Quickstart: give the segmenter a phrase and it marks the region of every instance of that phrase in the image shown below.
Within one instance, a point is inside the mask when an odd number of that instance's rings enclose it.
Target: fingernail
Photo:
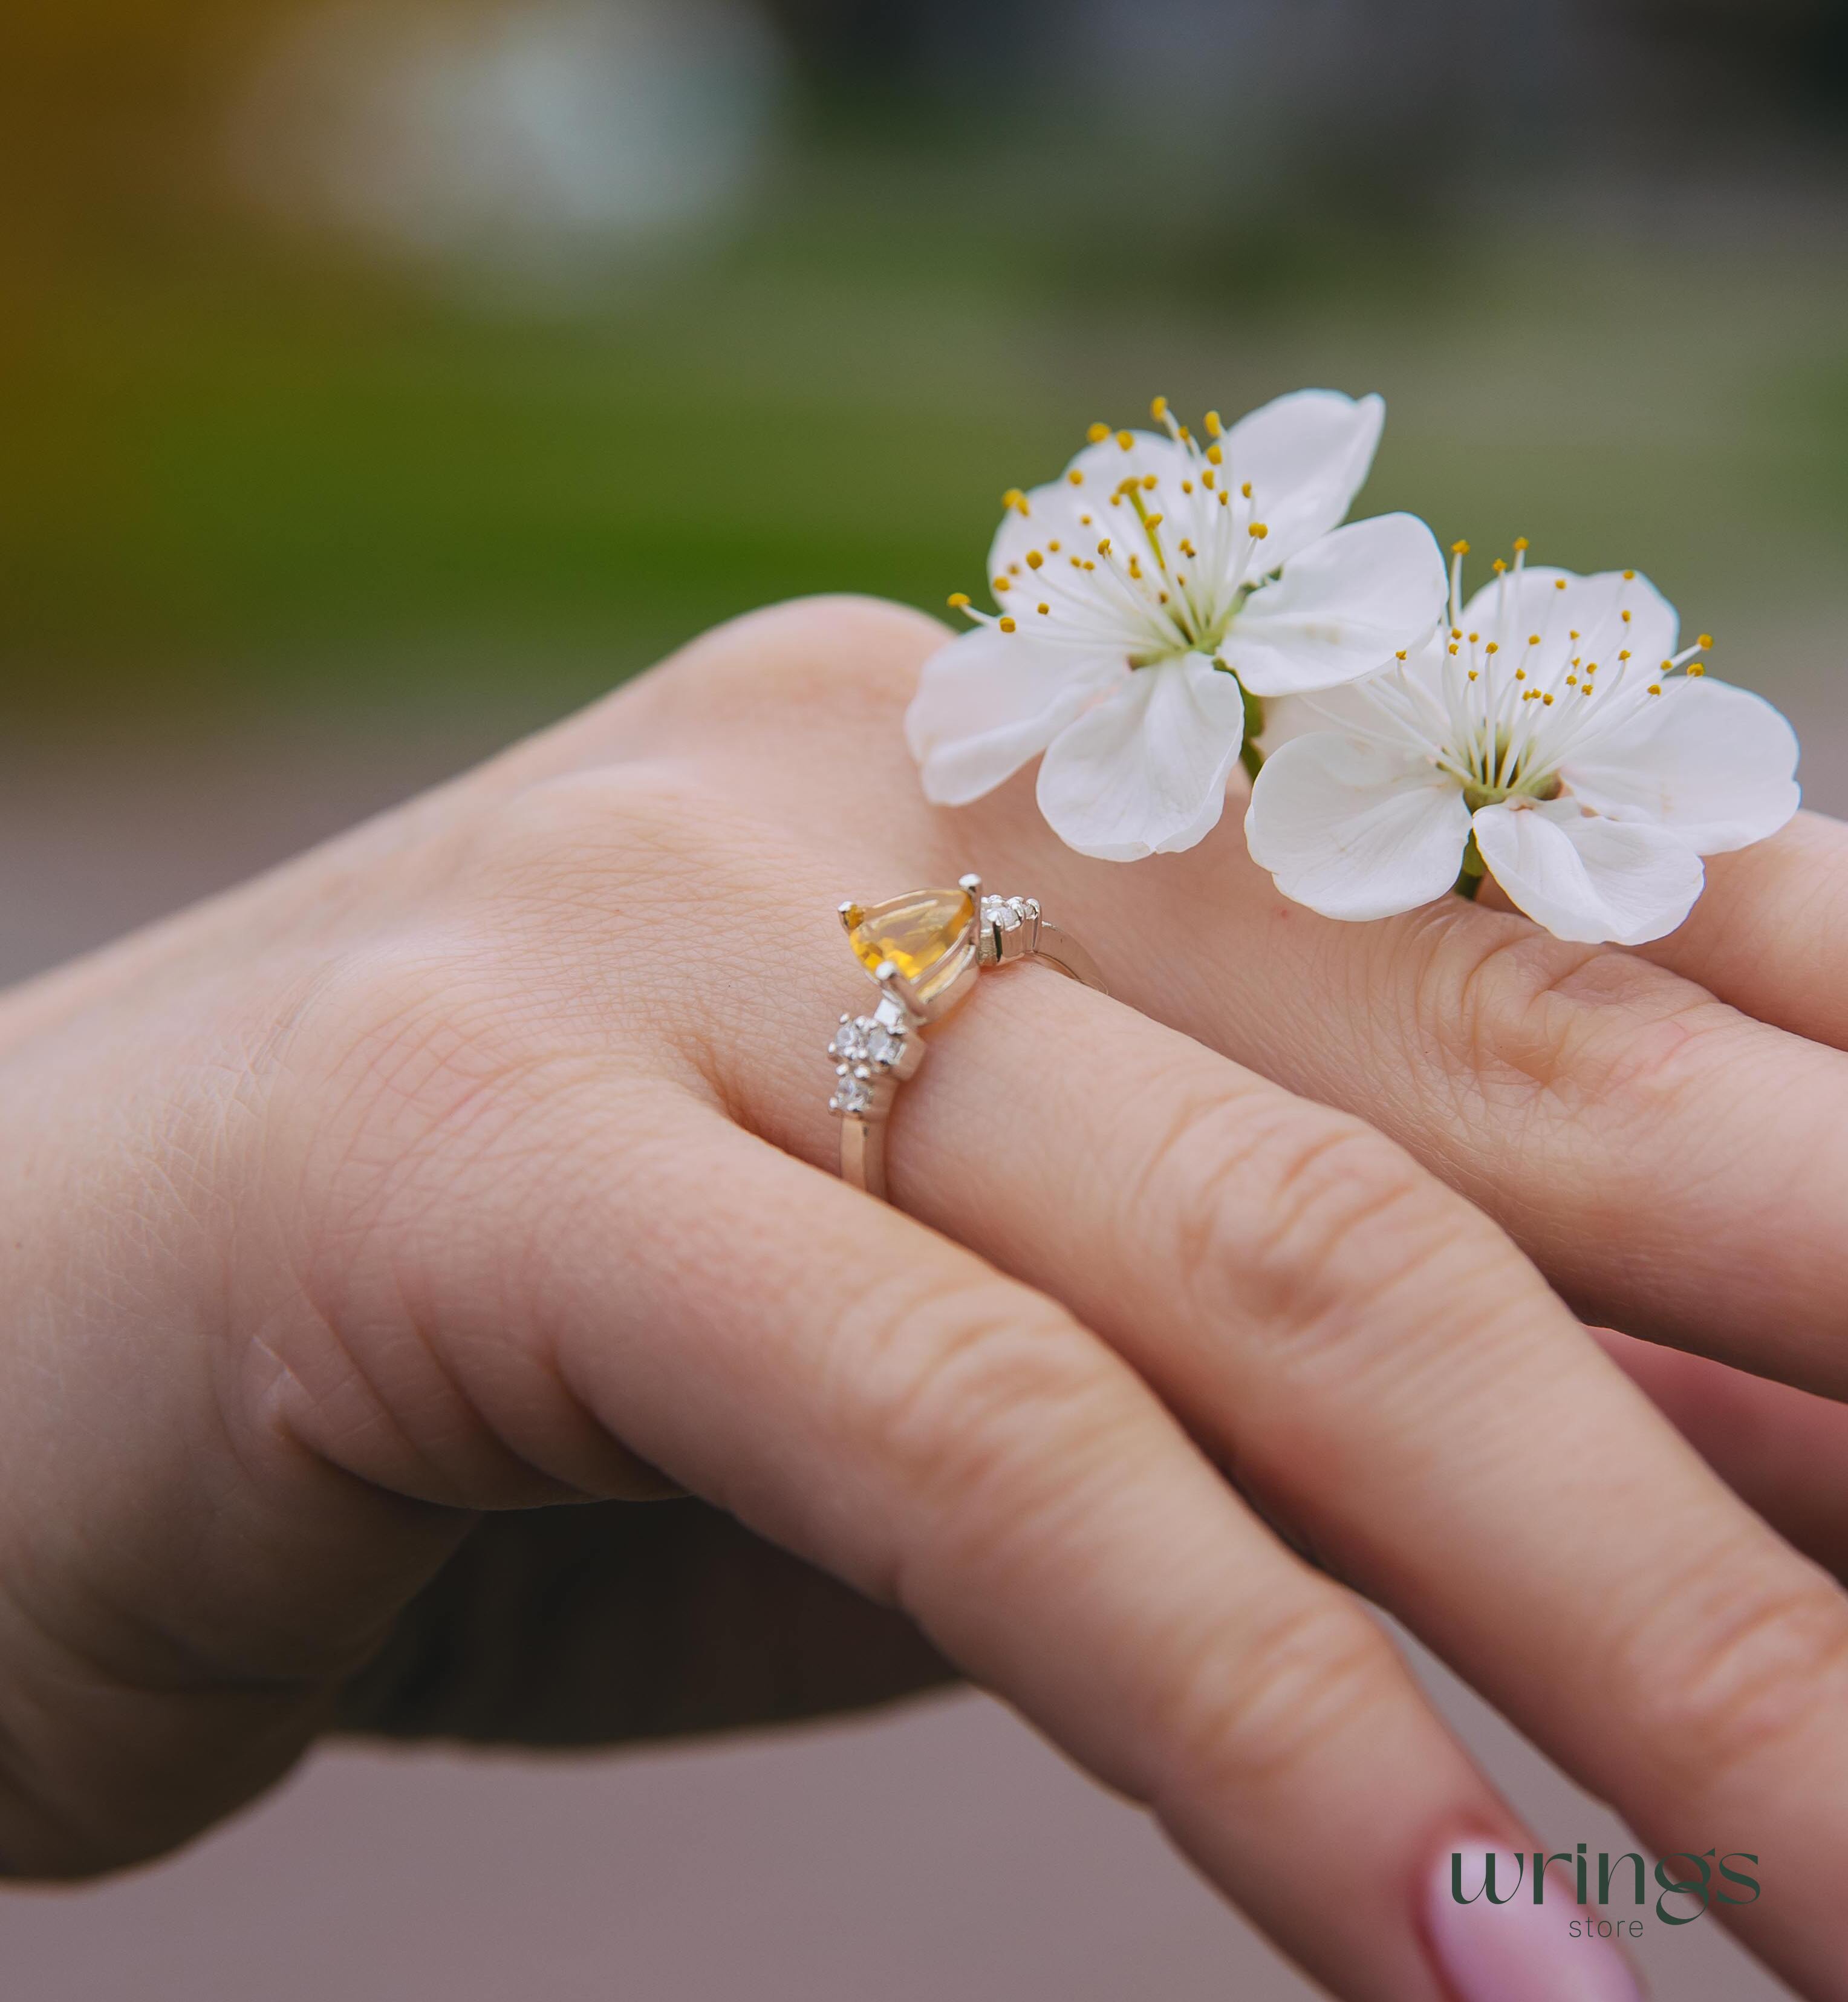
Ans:
[[[1643,1992],[1623,1958],[1609,1941],[1585,1934],[1585,1922],[1598,1919],[1595,1909],[1578,1906],[1566,1878],[1549,1878],[1543,1903],[1533,1903],[1531,1879],[1534,1855],[1490,1847],[1477,1836],[1446,1844],[1435,1861],[1425,1884],[1424,1922],[1428,1939],[1444,1975],[1461,2002],[1643,2002]],[[1491,1903],[1487,1893],[1487,1865],[1491,1854],[1495,1859],[1495,1893],[1504,1903]]]

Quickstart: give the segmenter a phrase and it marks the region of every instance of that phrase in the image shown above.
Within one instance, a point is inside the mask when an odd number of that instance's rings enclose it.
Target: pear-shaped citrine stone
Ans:
[[[975,915],[973,901],[967,893],[959,889],[919,891],[863,909],[849,930],[849,940],[856,956],[870,972],[889,960],[926,999],[959,970],[964,957],[954,950],[964,940]]]

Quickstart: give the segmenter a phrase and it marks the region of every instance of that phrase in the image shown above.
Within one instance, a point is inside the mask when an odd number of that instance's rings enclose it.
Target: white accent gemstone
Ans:
[[[870,1065],[880,1070],[890,1070],[899,1062],[905,1052],[905,1031],[902,1023],[863,1015],[842,1023],[829,1046],[828,1054],[846,1066]]]
[[[872,1101],[872,1090],[869,1081],[850,1076],[839,1079],[832,1104],[835,1110],[846,1115],[863,1116],[870,1111]]]
[[[1019,928],[1022,922],[1022,914],[1016,904],[995,896],[986,896],[982,901],[981,922],[984,928],[995,926],[1004,931],[1011,931]]]

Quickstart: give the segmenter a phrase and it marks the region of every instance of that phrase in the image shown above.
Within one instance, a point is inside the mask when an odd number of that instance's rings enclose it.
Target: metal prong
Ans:
[[[863,907],[851,899],[839,903],[837,911],[844,930],[849,932],[859,923],[865,914]]]
[[[982,879],[978,873],[969,873],[959,878],[958,887],[968,895],[979,909],[982,895]]]
[[[908,1017],[921,1022],[928,1018],[928,1010],[919,998],[914,985],[892,960],[882,961],[874,971],[874,977],[883,993],[895,996]]]

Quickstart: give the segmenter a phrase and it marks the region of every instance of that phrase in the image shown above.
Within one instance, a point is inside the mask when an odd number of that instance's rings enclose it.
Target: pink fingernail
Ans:
[[[1643,2002],[1642,1991],[1625,1961],[1609,1941],[1585,1934],[1585,1921],[1597,1922],[1596,1910],[1575,1904],[1570,1882],[1556,1875],[1546,1881],[1543,1903],[1533,1903],[1531,1878],[1535,1856],[1491,1847],[1475,1836],[1446,1844],[1435,1861],[1426,1882],[1424,1917],[1428,1936],[1444,1974],[1461,2002]],[[1487,1896],[1487,1864],[1494,1858],[1496,1904]]]

